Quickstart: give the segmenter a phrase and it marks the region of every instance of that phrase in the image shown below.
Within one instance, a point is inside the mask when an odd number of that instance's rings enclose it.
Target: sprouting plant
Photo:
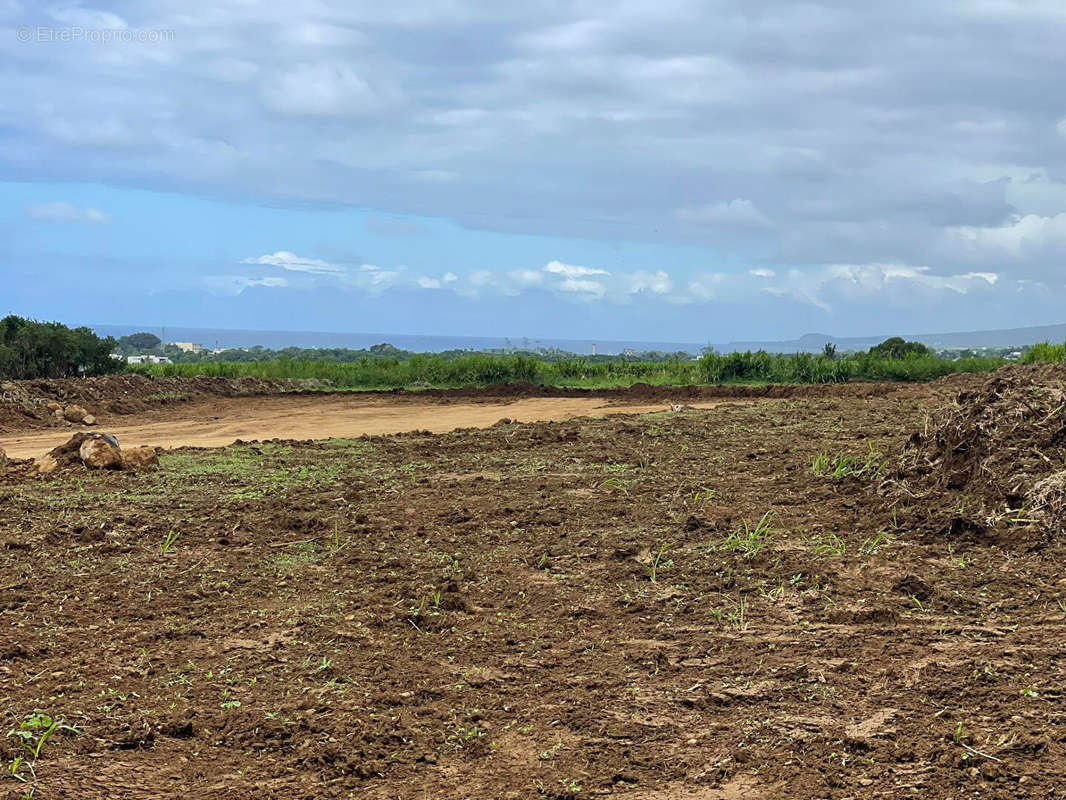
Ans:
[[[752,558],[759,553],[772,536],[771,522],[776,513],[772,510],[768,510],[762,517],[757,525],[753,529],[745,520],[743,530],[739,529],[731,533],[717,545],[715,549],[733,552],[739,552],[746,558]]]
[[[644,568],[651,582],[656,584],[658,572],[662,569],[667,569],[673,566],[673,560],[662,561],[664,556],[669,546],[664,543],[648,564]]]
[[[963,722],[959,720],[953,734],[953,741],[957,744],[961,744],[967,736],[964,729]]]
[[[176,543],[181,536],[181,532],[171,528],[164,537],[161,547],[161,554],[166,555],[171,552]]]
[[[716,495],[716,490],[712,488],[702,487],[694,492],[692,498],[693,504],[698,504],[702,502],[708,502],[714,499]]]
[[[872,442],[868,442],[868,447],[864,461],[841,453],[831,456],[825,450],[815,458],[812,464],[812,473],[818,477],[827,476],[839,480],[849,476],[859,476],[867,474],[877,475],[882,469],[881,461],[884,456],[875,449]]]
[[[831,532],[823,534],[815,534],[807,538],[807,542],[814,554],[819,557],[825,558],[833,556],[841,557],[845,555],[846,551],[846,544],[838,534]]]
[[[746,617],[747,603],[746,598],[742,597],[736,607],[735,611],[724,614],[726,619],[736,630],[743,631],[747,629],[747,622]]]
[[[7,737],[15,737],[21,747],[29,755],[15,757],[10,766],[10,774],[16,779],[27,783],[26,777],[21,772],[23,765],[27,768],[31,776],[36,779],[35,767],[44,745],[56,731],[68,731],[76,734],[80,732],[73,726],[67,725],[62,720],[36,710],[24,718],[19,727],[8,732]]]
[[[601,488],[616,488],[621,489],[624,493],[628,494],[628,489],[624,481],[617,477],[611,477],[601,483]]]
[[[331,533],[330,531],[328,548],[330,556],[335,556],[345,548],[350,541],[342,541],[339,526],[339,522],[335,521]]]
[[[865,539],[860,546],[859,551],[860,555],[867,556],[873,555],[889,544],[891,540],[886,531],[881,531],[874,537]]]

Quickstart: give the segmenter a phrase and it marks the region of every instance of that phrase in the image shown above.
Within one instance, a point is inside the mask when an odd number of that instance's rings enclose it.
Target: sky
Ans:
[[[886,4],[752,0],[395,0],[385,3],[362,0],[148,0],[84,3],[0,0],[0,312],[73,322],[268,329],[706,342],[791,338],[810,331],[845,336],[1004,328],[1066,321],[1066,17],[1062,0],[927,0]]]

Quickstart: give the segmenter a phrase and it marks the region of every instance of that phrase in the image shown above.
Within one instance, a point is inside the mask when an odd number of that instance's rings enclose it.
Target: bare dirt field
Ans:
[[[516,422],[561,420],[576,417],[602,417],[610,414],[661,411],[670,407],[663,403],[616,402],[596,397],[558,398],[500,398],[493,402],[442,402],[433,399],[340,393],[204,399],[137,415],[137,422],[130,423],[129,417],[118,418],[103,427],[125,444],[172,448],[185,446],[214,447],[230,444],[239,439],[267,440],[271,439],[314,440],[409,432],[419,430],[440,433],[466,427],[487,427],[506,417]],[[37,457],[68,440],[71,434],[67,427],[55,427],[44,430],[10,435],[0,439],[10,456],[18,458]],[[690,406],[709,409],[721,401],[696,401]]]
[[[440,396],[426,417],[456,409],[461,430],[304,441],[247,442],[216,449],[184,448],[163,452],[154,472],[91,472],[78,465],[44,476],[0,482],[0,730],[25,733],[0,739],[1,789],[13,797],[60,798],[680,798],[1055,797],[1062,794],[1066,761],[1062,639],[1066,638],[1066,535],[1053,479],[1066,464],[1065,375],[1024,370],[922,386],[808,387],[757,403],[699,396],[714,407],[635,414],[609,395],[549,415],[584,414],[575,420],[495,423],[532,399]],[[144,407],[133,425],[177,424],[203,397],[171,407]],[[342,399],[285,397],[291,416],[333,415]],[[382,395],[360,400],[391,425],[412,399]],[[32,432],[32,420],[0,436],[3,446]],[[222,437],[262,438],[228,429],[212,419]],[[45,723],[62,720],[33,755]],[[265,410],[275,399],[231,400]]]

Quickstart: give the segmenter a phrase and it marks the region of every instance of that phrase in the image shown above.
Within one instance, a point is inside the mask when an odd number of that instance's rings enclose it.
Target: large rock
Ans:
[[[143,470],[158,468],[158,457],[154,448],[150,447],[137,447],[122,451],[123,466],[127,469],[138,470]]]
[[[79,457],[87,467],[95,469],[121,469],[123,465],[123,456],[117,440],[112,436],[107,434],[89,433],[81,444],[79,450]]]
[[[89,414],[89,412],[84,408],[77,405],[70,405],[65,408],[63,412],[63,417],[68,421],[75,423],[82,423]]]

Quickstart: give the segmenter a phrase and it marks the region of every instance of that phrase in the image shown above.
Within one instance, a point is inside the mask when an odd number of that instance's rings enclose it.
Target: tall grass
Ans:
[[[1025,352],[1020,359],[1021,363],[1029,364],[1044,363],[1063,363],[1066,359],[1066,344],[1052,344],[1049,342],[1043,342],[1034,345]]]
[[[267,379],[320,379],[337,388],[375,388],[480,386],[521,381],[547,385],[583,387],[625,386],[640,382],[661,385],[683,385],[737,383],[838,383],[853,380],[904,381],[927,381],[956,372],[988,372],[1006,362],[997,358],[971,358],[952,361],[929,355],[892,359],[865,354],[832,357],[802,353],[783,355],[760,351],[728,354],[707,353],[696,361],[595,361],[578,357],[566,360],[546,361],[527,355],[497,355],[475,354],[447,359],[433,354],[419,354],[405,360],[390,358],[367,358],[347,363],[282,359],[258,362],[207,362],[133,366],[130,371],[163,377],[188,377],[205,376],[230,378],[253,377]]]

